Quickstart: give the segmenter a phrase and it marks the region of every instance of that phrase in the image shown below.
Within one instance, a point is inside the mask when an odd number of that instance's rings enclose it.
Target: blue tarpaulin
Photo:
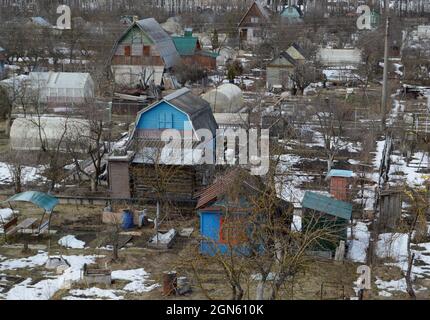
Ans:
[[[29,191],[21,193],[20,193],[13,196],[5,201],[3,202],[10,202],[17,201],[26,202],[30,202],[38,206],[48,212],[52,212],[54,208],[59,202],[57,198],[52,196],[45,193],[34,191]]]

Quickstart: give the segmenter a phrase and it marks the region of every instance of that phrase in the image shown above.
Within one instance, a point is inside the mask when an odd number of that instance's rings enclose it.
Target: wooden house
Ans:
[[[203,49],[198,37],[193,36],[191,28],[186,28],[183,36],[173,36],[172,39],[178,52],[181,57],[182,61],[187,65],[197,65],[207,70],[216,70],[216,61],[219,54],[217,53],[206,50]]]
[[[331,169],[326,178],[330,180],[330,194],[338,200],[347,201],[349,200],[349,188],[350,180],[353,176],[353,172],[349,170]]]
[[[269,8],[265,6],[259,1],[254,1],[244,15],[238,24],[239,36],[241,47],[254,46],[262,43],[268,31],[271,21],[272,14]]]
[[[211,110],[209,103],[194,94],[187,88],[178,90],[139,112],[137,116],[134,129],[127,144],[125,153],[120,155],[112,154],[109,159],[109,184],[112,198],[131,198],[135,199],[156,198],[155,194],[161,190],[166,197],[177,203],[180,208],[184,203],[191,213],[195,205],[195,194],[209,184],[214,166],[204,163],[203,159],[207,154],[215,152],[215,135],[218,127]],[[166,129],[176,129],[184,139],[179,141],[163,141],[162,136]],[[199,129],[208,129],[211,138],[206,141],[200,134]],[[194,148],[200,139],[205,142],[205,150]],[[189,140],[191,136],[193,140]]]
[[[290,78],[290,74],[293,73],[296,66],[304,63],[306,59],[304,55],[303,51],[300,46],[294,43],[286,51],[282,52],[266,66],[266,86],[269,90],[276,89],[286,90],[287,89],[292,89],[293,83]]]
[[[110,62],[111,69],[116,83],[125,86],[149,85],[151,83],[158,85],[162,84],[164,72],[169,70],[175,66],[179,61],[180,57],[170,36],[165,32],[157,21],[152,18],[136,21],[123,33],[114,46],[111,57]]]
[[[199,196],[196,208],[200,218],[200,233],[202,237],[200,245],[200,253],[208,255],[213,255],[217,253],[226,254],[232,248],[241,254],[247,255],[252,252],[250,234],[250,215],[255,214],[253,222],[264,221],[264,217],[267,212],[260,214],[253,209],[253,199],[257,199],[264,188],[264,183],[260,177],[251,175],[245,171],[241,171],[238,169],[234,169],[218,177],[213,184],[201,192]],[[290,229],[292,220],[293,205],[281,199],[279,199],[279,204],[275,210],[276,217]],[[261,246],[257,246],[259,251]],[[256,218],[258,214],[260,218]]]
[[[306,230],[309,232],[319,229],[325,229],[325,236],[318,240],[313,251],[320,252],[327,252],[330,256],[334,252],[340,241],[347,241],[347,227],[351,219],[352,211],[352,204],[334,199],[318,193],[306,191],[302,203],[302,230]]]

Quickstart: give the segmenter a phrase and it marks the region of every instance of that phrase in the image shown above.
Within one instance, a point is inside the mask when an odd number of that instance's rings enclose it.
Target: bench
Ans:
[[[27,218],[16,226],[17,229],[19,230],[24,229],[28,229],[33,227],[37,220],[38,219],[32,218]]]
[[[15,217],[3,225],[3,231],[5,235],[10,235],[16,232],[17,231],[16,227],[17,225],[18,219],[19,218]]]
[[[40,226],[38,232],[40,234],[44,232],[48,229],[49,225],[49,220],[47,220],[43,222]]]
[[[16,217],[10,221],[6,224],[4,225],[4,229],[5,235],[12,235],[18,232],[23,229],[27,229],[31,227],[36,223],[37,219],[33,218],[28,218],[18,224],[17,223],[17,217]]]

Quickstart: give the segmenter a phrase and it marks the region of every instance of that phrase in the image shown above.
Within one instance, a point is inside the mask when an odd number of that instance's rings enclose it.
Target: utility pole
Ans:
[[[382,98],[381,102],[382,122],[382,127],[384,131],[386,127],[387,104],[388,96],[389,89],[388,91],[388,64],[389,44],[388,46],[389,38],[389,28],[390,20],[389,15],[388,0],[384,0],[384,7],[386,22],[385,38],[384,55],[384,60],[383,79]]]

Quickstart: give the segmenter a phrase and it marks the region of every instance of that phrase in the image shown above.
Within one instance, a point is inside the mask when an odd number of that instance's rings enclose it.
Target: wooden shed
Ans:
[[[349,170],[331,169],[326,178],[330,180],[330,194],[338,200],[346,201],[349,200],[349,190],[350,180],[353,176],[353,172]]]
[[[172,39],[178,52],[181,57],[182,61],[186,64],[191,66],[196,65],[208,70],[216,70],[216,60],[219,54],[215,52],[204,50],[198,38],[192,35],[192,29],[188,28],[185,31],[183,36],[173,36]]]
[[[329,251],[333,253],[341,240],[346,241],[347,239],[347,227],[351,219],[352,211],[352,204],[345,202],[317,193],[307,191],[302,201],[303,214],[302,223],[302,233],[304,229],[310,232],[317,229],[327,229],[327,238],[319,240],[315,248],[315,251]]]
[[[398,189],[393,189],[391,190],[385,190],[380,193],[379,208],[380,206],[379,227],[380,232],[391,232],[395,230],[401,217],[402,205],[402,190]]]
[[[262,180],[257,176],[252,176],[248,173],[237,170],[233,170],[221,176],[210,186],[204,190],[200,194],[196,208],[200,217],[200,233],[202,237],[200,244],[200,253],[207,255],[213,255],[218,252],[222,254],[226,254],[231,250],[235,250],[239,253],[246,255],[250,254],[252,250],[250,246],[250,233],[251,228],[250,217],[253,211],[251,198],[261,191]],[[286,224],[286,228],[290,229],[292,218],[293,205],[279,198],[279,203],[276,209],[275,208],[277,217],[286,217],[280,221]],[[261,246],[257,246],[258,250],[265,250]],[[264,214],[261,214],[261,221],[264,221]]]

